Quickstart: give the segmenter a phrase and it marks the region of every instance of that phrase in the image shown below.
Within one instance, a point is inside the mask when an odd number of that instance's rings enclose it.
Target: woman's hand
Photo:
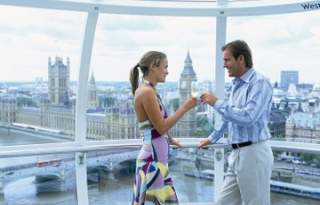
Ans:
[[[169,138],[169,143],[172,145],[174,145],[180,148],[182,148],[182,146],[179,141],[174,138],[170,137]]]
[[[197,102],[197,98],[195,97],[191,97],[185,101],[183,105],[183,106],[187,111],[191,109],[196,106]]]

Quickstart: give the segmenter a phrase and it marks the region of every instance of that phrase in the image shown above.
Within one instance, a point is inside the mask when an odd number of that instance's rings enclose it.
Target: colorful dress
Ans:
[[[160,135],[155,128],[154,128],[149,120],[139,123],[140,132],[143,137],[143,145],[137,158],[136,165],[136,171],[134,185],[134,189],[133,200],[132,205],[168,205],[166,204],[174,205],[178,204],[178,201],[172,180],[169,176],[168,165],[169,146],[167,134]],[[161,102],[159,95],[157,93],[158,100],[160,107],[161,112],[164,118],[168,117],[167,116],[166,112]]]

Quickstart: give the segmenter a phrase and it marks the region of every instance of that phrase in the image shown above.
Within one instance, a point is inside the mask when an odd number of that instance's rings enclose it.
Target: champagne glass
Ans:
[[[192,82],[191,83],[191,96],[195,98],[196,98],[197,104],[197,105],[201,104],[201,100],[200,98],[202,94],[201,92],[203,91],[201,90],[198,83],[194,81]]]
[[[198,101],[200,96],[199,95],[199,90],[197,82],[193,81],[192,83],[191,81],[191,96],[195,98],[197,98]]]

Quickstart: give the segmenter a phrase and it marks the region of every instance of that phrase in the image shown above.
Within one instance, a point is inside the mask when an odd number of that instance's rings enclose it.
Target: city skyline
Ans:
[[[215,45],[215,18],[168,17],[112,15],[101,14],[98,21],[91,62],[91,67],[94,71],[97,81],[127,81],[130,68],[137,62],[144,52],[151,50],[159,50],[164,52],[168,55],[169,67],[169,74],[166,81],[178,81],[179,74],[182,70],[185,57],[189,49],[192,58],[194,67],[200,81],[214,79]],[[86,17],[85,13],[66,12],[51,10],[19,8],[1,6],[0,11],[0,37],[1,45],[0,54],[3,58],[2,63],[2,73],[0,81],[32,81],[40,76],[46,80],[47,72],[47,58],[57,56],[65,58],[70,57],[71,61],[70,80],[77,81],[84,25]],[[243,39],[247,41],[252,49],[255,68],[273,81],[280,82],[280,70],[299,70],[301,83],[320,83],[314,72],[320,65],[316,60],[320,52],[320,29],[316,26],[320,18],[320,14],[316,12],[301,13],[281,15],[281,21],[277,20],[279,16],[268,16],[228,18],[227,37],[226,42],[236,39]],[[226,81],[231,81],[226,75]],[[23,72],[23,76],[18,74]]]

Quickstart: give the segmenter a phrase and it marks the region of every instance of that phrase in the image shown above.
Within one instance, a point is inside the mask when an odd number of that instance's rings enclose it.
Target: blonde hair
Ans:
[[[161,52],[155,51],[148,51],[148,52],[144,54],[140,60],[130,71],[130,81],[133,95],[134,95],[139,83],[139,69],[138,69],[139,67],[142,73],[144,77],[145,76],[148,74],[149,70],[150,67],[155,66],[160,66],[160,64],[163,60],[167,58],[165,54]]]

